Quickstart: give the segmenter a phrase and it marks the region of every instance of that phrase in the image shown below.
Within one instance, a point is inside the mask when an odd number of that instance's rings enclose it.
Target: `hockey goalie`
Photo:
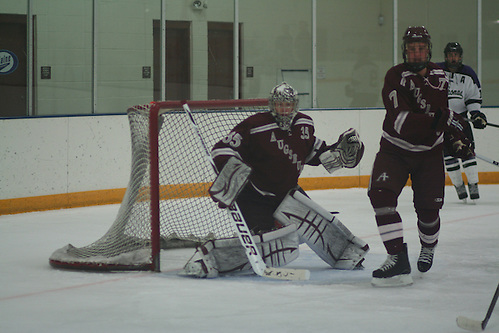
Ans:
[[[298,111],[298,92],[284,81],[272,89],[269,99],[269,111],[255,114],[245,119],[213,147],[211,154],[219,172],[208,193],[222,210],[237,203],[266,264],[272,267],[284,266],[299,257],[299,243],[305,243],[323,260],[333,268],[350,270],[362,268],[362,262],[369,248],[366,243],[354,235],[335,216],[312,201],[298,185],[298,179],[305,165],[317,166],[321,164],[331,173],[341,168],[355,168],[359,163],[364,153],[364,146],[356,130],[350,129],[341,134],[337,142],[330,145],[315,136],[315,130],[312,118]],[[219,275],[252,270],[239,239],[235,237],[209,241],[197,247],[195,255],[187,262],[181,274],[190,276],[211,278]]]

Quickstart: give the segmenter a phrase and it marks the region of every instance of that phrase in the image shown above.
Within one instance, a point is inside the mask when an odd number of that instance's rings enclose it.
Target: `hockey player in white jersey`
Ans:
[[[462,63],[463,53],[463,49],[459,43],[455,42],[449,42],[444,49],[445,61],[437,64],[443,68],[449,79],[449,87],[448,91],[449,107],[452,111],[462,115],[465,118],[469,118],[475,129],[484,129],[488,123],[485,114],[480,111],[482,101],[481,90],[481,86],[477,75],[471,67]],[[466,160],[460,160],[449,155],[444,148],[444,157],[446,170],[457,192],[458,198],[462,200],[467,200],[468,194],[462,177],[461,168],[465,172],[468,183],[469,197],[473,200],[479,199],[477,162],[474,156]],[[474,140],[471,126],[468,125],[464,131],[474,147]]]

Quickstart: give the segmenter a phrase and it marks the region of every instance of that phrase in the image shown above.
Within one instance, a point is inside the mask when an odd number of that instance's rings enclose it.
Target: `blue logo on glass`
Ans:
[[[18,59],[16,55],[12,52],[8,50],[0,50],[0,75],[4,75],[9,74],[13,72],[17,69],[18,65]]]

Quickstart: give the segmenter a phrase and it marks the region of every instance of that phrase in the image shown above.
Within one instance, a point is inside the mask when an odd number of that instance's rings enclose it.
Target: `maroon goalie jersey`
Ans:
[[[434,115],[439,109],[443,110],[448,108],[448,80],[443,70],[435,64],[430,62],[427,67],[429,72],[424,77],[408,70],[404,64],[400,64],[391,68],[386,75],[382,95],[383,100],[386,110],[386,114],[383,125],[383,130],[380,148],[394,150],[403,154],[422,153],[441,153],[444,134],[433,129]]]
[[[318,157],[322,151],[326,149],[325,143],[314,135],[314,124],[310,117],[302,113],[298,112],[289,131],[281,130],[276,123],[274,118],[268,111],[250,116],[240,123],[224,138],[216,144],[212,150],[212,155],[219,171],[230,157],[234,156],[242,160],[252,168],[250,179],[251,184],[262,194],[283,197],[291,189],[296,186],[299,176],[303,169],[305,164],[318,165],[320,162]]]

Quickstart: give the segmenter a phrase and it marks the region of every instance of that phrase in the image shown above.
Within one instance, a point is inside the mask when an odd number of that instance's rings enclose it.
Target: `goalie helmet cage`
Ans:
[[[132,151],[131,174],[127,189],[114,222],[106,233],[98,240],[86,246],[78,247],[69,244],[55,251],[48,260],[52,267],[61,268],[106,271],[147,270],[160,271],[160,250],[178,247],[187,247],[213,239],[232,237],[237,237],[232,222],[226,212],[218,207],[208,195],[208,189],[217,174],[201,149],[198,138],[183,108],[184,103],[188,104],[205,143],[210,147],[223,138],[242,120],[257,112],[268,111],[268,99],[243,99],[241,100],[177,101],[153,102],[149,104],[131,107],[127,111],[130,127]]]

